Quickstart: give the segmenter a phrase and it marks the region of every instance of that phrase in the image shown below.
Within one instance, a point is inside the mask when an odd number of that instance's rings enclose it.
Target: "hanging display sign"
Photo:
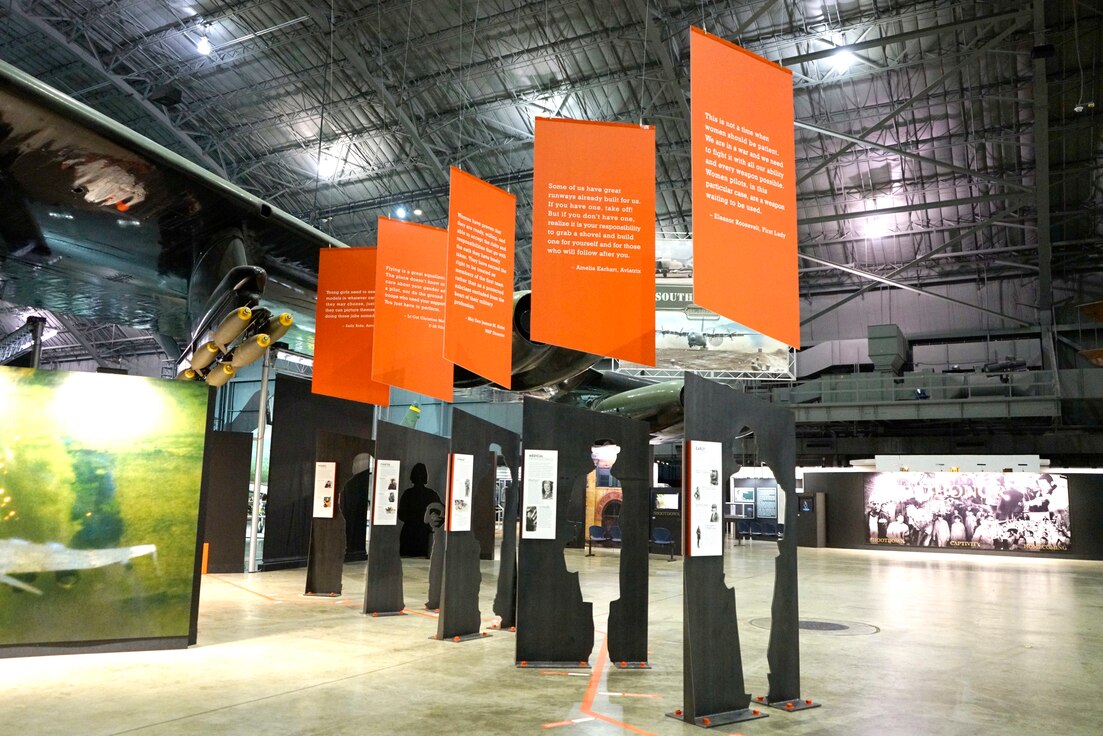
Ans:
[[[524,454],[523,491],[522,499],[523,525],[522,539],[556,539],[558,479],[558,452],[554,450],[526,450]]]
[[[654,274],[651,267],[655,245],[655,132],[652,126],[539,118],[535,122],[532,260],[532,338],[537,341],[653,366],[655,361],[654,322]]]
[[[400,460],[377,460],[375,466],[375,475],[374,496],[372,506],[372,526],[393,526],[398,524],[398,506],[400,471]]]
[[[336,462],[316,462],[314,478],[313,518],[333,518],[336,499]]]
[[[444,320],[448,247],[448,232],[442,229],[380,217],[376,277],[377,295],[372,380],[450,402],[453,397],[453,364],[444,358]]]
[[[691,65],[691,119],[694,303],[795,348],[800,346],[793,96],[792,72],[698,28],[692,28],[690,43]]]
[[[512,331],[516,197],[459,169],[451,168],[450,189],[444,358],[508,389],[512,372]]]
[[[722,457],[722,442],[695,441],[686,442],[687,456],[685,461],[686,475],[684,485],[686,500],[685,535],[683,548],[688,556],[719,556],[723,554],[722,533],[722,515],[723,487],[721,483]]]
[[[383,406],[389,405],[390,386],[368,379],[372,372],[376,306],[375,276],[377,252],[375,248],[330,248],[319,251],[319,264],[312,388],[314,393]]]
[[[447,523],[447,532],[462,532],[471,531],[473,496],[474,466],[474,456],[469,454],[450,454]]]

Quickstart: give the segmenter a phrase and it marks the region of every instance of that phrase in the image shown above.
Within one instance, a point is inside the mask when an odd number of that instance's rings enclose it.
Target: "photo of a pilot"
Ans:
[[[538,518],[538,510],[537,506],[526,506],[525,521],[525,530],[529,532],[534,532],[537,530]]]
[[[543,480],[541,487],[541,498],[544,500],[552,499],[554,494],[554,482],[551,480]]]

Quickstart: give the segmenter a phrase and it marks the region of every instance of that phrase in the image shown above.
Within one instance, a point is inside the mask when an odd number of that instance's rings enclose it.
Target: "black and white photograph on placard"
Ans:
[[[376,475],[375,492],[372,507],[372,525],[389,526],[397,525],[398,517],[397,488],[400,475],[401,463],[397,460],[376,460]]]
[[[313,518],[333,518],[335,494],[334,486],[336,475],[336,462],[315,462],[315,475],[313,505]]]
[[[474,472],[474,456],[469,454],[457,454],[451,454],[451,472],[449,492],[449,507],[447,511],[447,531],[452,532],[471,531],[472,514],[470,490]]]
[[[558,467],[558,452],[554,450],[526,450],[524,454],[524,479],[522,505],[525,511],[524,539],[556,539],[556,486]]]
[[[1065,475],[1045,473],[892,472],[869,475],[865,485],[866,513],[870,544],[939,548],[966,548],[1009,551],[1064,552],[1071,548],[1068,481]]]
[[[688,497],[687,506],[689,515],[687,528],[690,538],[686,540],[687,552],[690,556],[718,556],[723,554],[722,519],[720,512],[723,500],[723,489],[720,483],[723,456],[721,443],[694,440],[688,443],[689,459]]]

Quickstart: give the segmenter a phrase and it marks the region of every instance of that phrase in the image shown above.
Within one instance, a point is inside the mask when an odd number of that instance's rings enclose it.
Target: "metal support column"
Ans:
[[[30,367],[37,370],[40,366],[42,350],[43,335],[46,319],[41,316],[28,316],[26,322],[31,327],[32,337]]]
[[[1058,370],[1053,324],[1052,303],[1052,256],[1050,204],[1050,151],[1048,82],[1046,68],[1047,58],[1045,16],[1045,0],[1033,0],[1033,41],[1034,45],[1033,62],[1033,90],[1036,208],[1037,212],[1038,264],[1038,312],[1043,354],[1043,370]]]
[[[247,572],[254,573],[258,571],[256,559],[257,555],[260,506],[264,448],[264,441],[266,426],[269,378],[270,370],[273,360],[273,352],[270,348],[265,351],[262,366],[261,383],[259,391],[258,416],[251,519],[250,524],[250,534],[249,557],[247,565]]]

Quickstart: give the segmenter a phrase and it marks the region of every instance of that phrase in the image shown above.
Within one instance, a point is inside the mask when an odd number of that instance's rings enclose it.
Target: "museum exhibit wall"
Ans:
[[[183,647],[195,639],[198,602],[197,550],[205,433],[210,417],[209,389],[203,385],[108,374],[55,372],[0,368],[0,404],[5,421],[0,428],[0,635],[0,656],[95,650],[101,651]]]
[[[207,573],[239,573],[245,570],[245,549],[249,496],[252,480],[251,456],[253,437],[249,432],[224,432],[208,431],[203,476],[204,518],[203,541],[207,546]]]
[[[1103,559],[1103,527],[1099,524],[1103,514],[1103,474],[1070,472],[1053,469],[1045,472],[1056,480],[1062,475],[1067,483],[1068,505],[1068,550],[1046,549],[1025,549],[1013,543],[1009,549],[977,548],[948,542],[945,546],[937,546],[936,542],[913,544],[915,538],[907,539],[907,543],[871,543],[871,524],[867,498],[867,486],[877,474],[869,472],[814,472],[809,470],[804,473],[804,495],[813,497],[822,492],[826,522],[826,546],[836,548],[923,552],[932,551],[966,554],[1008,555],[1030,557],[1053,557],[1071,559]],[[1031,524],[1016,524],[1013,519],[999,520],[999,526],[1012,527],[1021,534],[1027,526],[1036,526],[1038,518],[1050,529],[1049,513],[1024,511],[1020,514],[1003,514],[997,508],[990,516],[1016,516]],[[1013,477],[1038,476],[1026,473],[988,473],[982,475]],[[898,515],[910,516],[905,499],[900,505]],[[946,515],[952,517],[953,511],[948,508]],[[897,535],[885,531],[889,538]]]
[[[310,381],[277,374],[272,413],[272,428],[262,567],[268,570],[301,566],[306,563],[312,515],[316,438],[319,430],[371,439],[373,406],[312,394]]]

